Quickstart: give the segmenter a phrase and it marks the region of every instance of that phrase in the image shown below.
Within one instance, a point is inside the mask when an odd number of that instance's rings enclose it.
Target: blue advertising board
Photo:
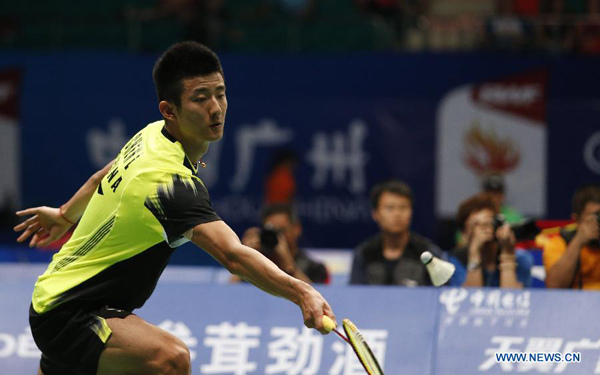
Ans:
[[[597,365],[600,355],[600,331],[595,323],[600,303],[595,292],[532,290],[510,290],[490,289],[365,287],[322,287],[318,290],[329,300],[339,320],[349,317],[360,329],[388,375],[469,375],[522,373],[599,374],[600,370]],[[364,373],[350,347],[335,335],[322,336],[318,332],[303,328],[301,311],[290,302],[268,295],[249,285],[217,285],[198,277],[193,282],[192,272],[172,268],[170,274],[185,273],[186,277],[164,279],[146,305],[136,313],[144,319],[179,337],[190,349],[193,374],[255,374],[358,375]],[[27,322],[32,280],[5,280],[0,295],[0,374],[23,375],[35,373],[40,354],[32,339]],[[537,361],[527,360],[512,361],[499,359],[495,356],[513,353],[544,353],[548,355],[579,353],[577,359],[568,361],[549,358]]]

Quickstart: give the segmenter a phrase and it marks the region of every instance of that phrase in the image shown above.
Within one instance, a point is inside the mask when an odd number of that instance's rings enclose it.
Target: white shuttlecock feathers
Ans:
[[[431,279],[434,286],[440,286],[446,283],[451,278],[455,271],[455,266],[451,263],[438,258],[433,256],[429,251],[426,251],[421,254],[420,258],[422,262],[426,267],[429,273]]]

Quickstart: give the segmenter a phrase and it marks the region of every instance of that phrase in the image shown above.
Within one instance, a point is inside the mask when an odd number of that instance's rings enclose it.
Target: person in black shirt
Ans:
[[[425,251],[429,251],[437,257],[442,257],[442,251],[428,239],[415,233],[410,230],[413,208],[413,196],[410,187],[406,184],[397,180],[392,180],[375,186],[371,191],[372,217],[381,229],[379,233],[360,244],[355,250],[350,279],[350,284],[389,285],[416,286],[428,286],[432,285],[428,272],[420,260],[421,254]]]

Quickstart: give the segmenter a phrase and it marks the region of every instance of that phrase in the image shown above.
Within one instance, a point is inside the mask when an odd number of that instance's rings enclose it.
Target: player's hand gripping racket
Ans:
[[[364,339],[362,335],[355,325],[348,319],[343,319],[342,325],[347,336],[345,336],[336,329],[336,324],[332,319],[325,315],[323,317],[323,325],[324,329],[330,332],[333,331],[345,341],[351,345],[363,367],[369,375],[385,375],[371,350]]]

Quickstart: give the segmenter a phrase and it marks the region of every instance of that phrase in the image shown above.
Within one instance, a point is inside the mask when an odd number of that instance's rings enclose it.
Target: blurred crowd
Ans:
[[[526,288],[532,286],[532,268],[535,260],[529,250],[531,246],[542,248],[546,288],[600,289],[600,185],[592,184],[579,187],[572,199],[572,224],[539,231],[535,221],[525,218],[505,202],[505,183],[502,175],[493,173],[482,177],[481,191],[460,203],[456,215],[456,241],[452,248],[442,249],[431,240],[410,229],[415,208],[413,193],[409,185],[399,180],[384,181],[372,187],[370,194],[372,218],[380,230],[355,246],[349,280],[350,284],[409,286],[407,287],[436,285],[421,255],[428,252],[443,262],[443,267],[455,268],[451,277],[443,281],[444,285],[470,287]],[[249,228],[242,237],[243,243],[263,253],[289,274],[308,282],[328,283],[331,277],[325,265],[310,258],[299,246],[302,229],[300,220],[294,210],[294,194],[288,194],[264,205],[260,226]],[[268,176],[265,185],[271,189],[275,188]],[[289,181],[282,185],[285,189],[290,185]],[[267,203],[271,191],[267,189]]]
[[[27,8],[16,2],[4,2],[0,7],[0,47],[61,49],[92,48],[126,49],[132,51],[157,51],[177,40],[186,39],[197,40],[219,51],[251,52],[338,52],[384,50],[401,51],[438,51],[489,50],[515,53],[536,52],[595,54],[600,53],[600,0],[227,0],[110,0],[103,2],[74,2],[66,0],[51,2],[35,0]]]

